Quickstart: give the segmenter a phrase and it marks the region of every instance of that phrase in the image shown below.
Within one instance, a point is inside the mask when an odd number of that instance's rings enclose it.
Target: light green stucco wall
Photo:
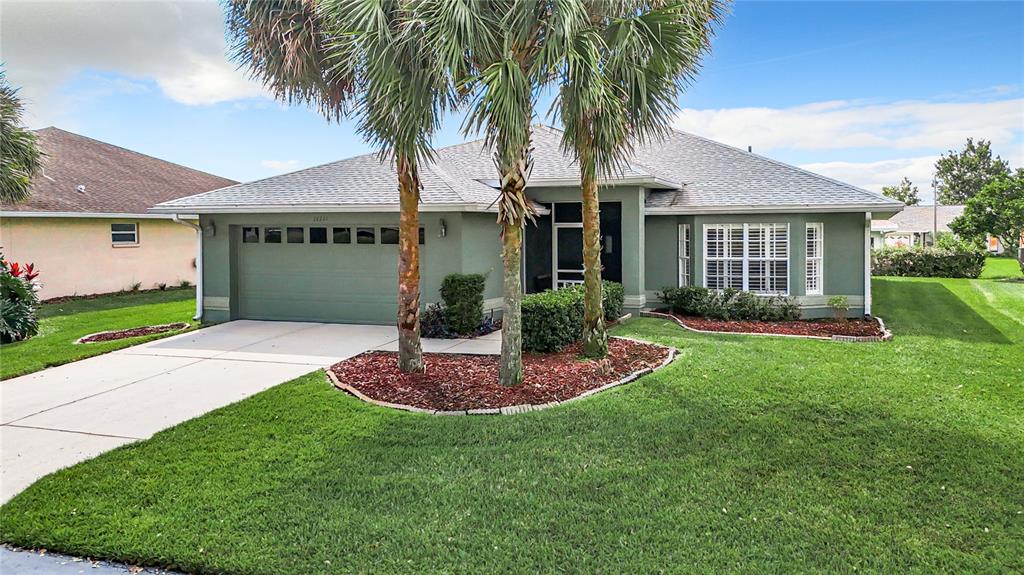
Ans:
[[[677,285],[677,225],[684,223],[691,224],[692,259],[691,264],[692,285],[703,285],[703,226],[707,224],[730,223],[788,223],[790,227],[790,293],[802,307],[806,317],[824,317],[831,314],[826,301],[832,295],[847,295],[851,305],[850,316],[864,313],[864,246],[865,218],[863,213],[838,213],[830,214],[699,215],[689,216],[668,216],[648,215],[646,219],[646,277],[649,305],[658,305],[656,292],[664,287]],[[818,221],[824,225],[823,296],[805,296],[805,224]]]
[[[201,216],[201,224],[206,230],[212,225],[215,230],[214,236],[204,231],[204,320],[212,322],[226,321],[239,317],[237,287],[240,226],[365,226],[398,225],[398,213],[320,213],[316,214],[224,214]],[[495,300],[500,297],[500,248],[494,216],[490,214],[424,212],[420,214],[420,221],[425,230],[425,244],[422,249],[421,285],[423,305],[440,301],[439,289],[444,276],[451,273],[488,273],[485,295],[489,305],[501,304]],[[293,269],[296,283],[304,281],[304,271],[317,264],[318,254],[308,244],[289,246],[270,246],[288,257],[275,256],[275,264]],[[397,283],[397,246],[371,246],[375,248],[388,248],[377,251],[386,259],[379,261],[381,275]],[[373,323],[393,324],[395,310],[377,313],[369,320]],[[443,220],[446,231],[445,237],[439,237]],[[338,321],[337,317],[322,317],[321,321]],[[266,316],[274,316],[274,310],[267,310]]]

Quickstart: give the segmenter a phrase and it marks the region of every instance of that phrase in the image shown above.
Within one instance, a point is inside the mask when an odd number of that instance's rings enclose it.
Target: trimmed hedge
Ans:
[[[486,276],[482,274],[449,274],[443,279],[440,291],[441,296],[444,302],[443,314],[447,328],[456,333],[462,335],[468,334],[479,328],[483,322],[484,316],[483,310]]]
[[[982,250],[954,247],[926,247],[898,248],[889,247],[876,251],[872,256],[872,274],[880,276],[937,277],[950,278],[979,278],[984,266],[986,255]]]
[[[666,288],[658,294],[660,300],[668,306],[672,312],[686,316],[707,317],[712,319],[729,320],[789,321],[800,319],[800,308],[792,298],[780,296],[759,296],[753,293],[728,288],[720,292],[701,287],[691,287]]]
[[[575,286],[556,290],[548,290],[540,293],[523,296],[522,307],[522,320],[523,350],[535,352],[557,352],[566,346],[579,340],[582,334],[584,311],[584,286]],[[603,285],[603,307],[606,320],[613,321],[621,317],[624,299],[624,291],[621,284],[605,281]]]

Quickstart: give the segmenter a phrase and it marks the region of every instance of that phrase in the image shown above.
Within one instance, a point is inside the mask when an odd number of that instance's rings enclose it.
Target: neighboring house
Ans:
[[[900,212],[887,219],[876,219],[872,221],[872,249],[879,249],[886,247],[909,247],[930,245],[934,243],[933,233],[952,233],[948,224],[964,213],[964,205],[941,205],[939,206],[907,206]]]
[[[154,204],[230,185],[236,182],[165,161],[49,126],[37,131],[39,146],[46,155],[42,172],[32,180],[31,197],[24,203],[0,206],[0,245],[7,259],[35,264],[40,273],[41,298],[112,292],[130,288],[136,283],[145,290],[162,283],[174,286],[183,280],[195,282],[196,230],[172,221],[172,215],[148,213],[147,209]]]
[[[872,215],[887,217],[901,210],[903,204],[840,182],[687,133],[673,132],[667,141],[639,149],[629,167],[600,188],[603,277],[624,284],[627,311],[659,306],[656,293],[666,286],[695,285],[718,289],[728,287],[795,297],[809,318],[829,315],[828,296],[847,295],[854,315],[870,311],[869,234]],[[239,318],[393,324],[397,312],[398,196],[395,170],[371,154],[163,203],[151,210],[162,214],[199,213],[202,227],[203,301],[207,321],[224,321]],[[487,273],[486,308],[499,311],[502,304],[499,229],[495,222],[497,179],[491,154],[478,141],[437,149],[435,161],[421,166],[422,284],[424,302],[437,302],[442,278],[449,273]],[[582,282],[582,232],[578,167],[560,149],[560,131],[538,125],[534,131],[534,164],[526,191],[542,213],[525,230],[523,276],[525,292],[536,292]]]

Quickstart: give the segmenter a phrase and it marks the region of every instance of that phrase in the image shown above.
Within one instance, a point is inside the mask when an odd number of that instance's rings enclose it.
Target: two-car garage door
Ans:
[[[252,319],[390,324],[395,322],[397,299],[398,228],[389,226],[327,225],[241,226],[232,232],[241,234],[238,242],[236,283],[237,315],[241,318]]]

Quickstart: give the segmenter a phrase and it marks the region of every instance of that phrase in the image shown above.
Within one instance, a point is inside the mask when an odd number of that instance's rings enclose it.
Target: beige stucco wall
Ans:
[[[139,281],[142,289],[150,289],[162,282],[173,286],[185,279],[195,284],[196,232],[188,227],[163,219],[141,219],[18,217],[5,217],[0,220],[0,245],[7,260],[35,264],[42,284],[40,296],[45,299],[62,296],[113,292],[129,288]],[[111,240],[110,223],[138,223],[139,245],[113,247]]]

